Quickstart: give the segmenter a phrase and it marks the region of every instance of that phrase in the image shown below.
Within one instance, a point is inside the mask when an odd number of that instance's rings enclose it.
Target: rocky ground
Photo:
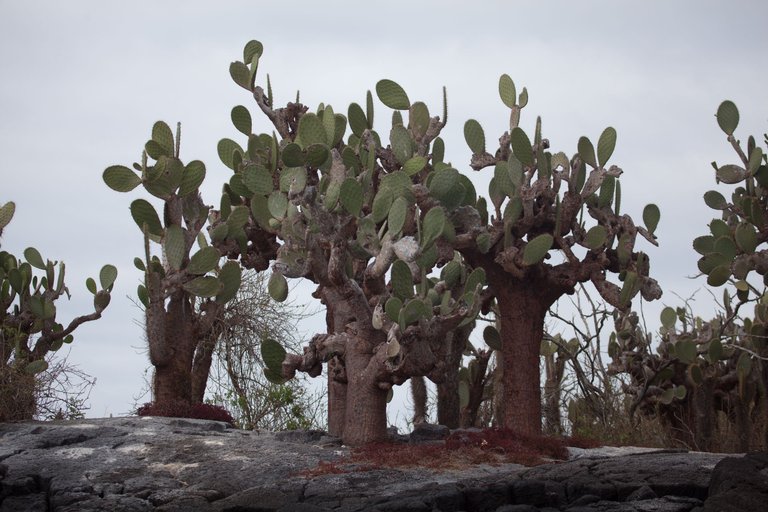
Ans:
[[[330,511],[493,511],[497,512],[564,511],[572,512],[603,511],[663,512],[768,511],[768,453],[731,456],[720,454],[624,449],[571,450],[571,460],[528,468],[514,464],[478,465],[458,469],[390,468],[361,467],[342,462],[348,451],[338,440],[317,432],[270,433],[233,430],[218,422],[184,419],[133,417],[65,422],[0,424],[0,511],[228,511],[232,512],[259,511],[313,512]]]

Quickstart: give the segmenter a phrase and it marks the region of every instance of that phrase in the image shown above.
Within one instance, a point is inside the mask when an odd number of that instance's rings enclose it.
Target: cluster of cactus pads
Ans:
[[[100,318],[104,310],[110,302],[111,294],[118,270],[112,265],[104,265],[99,274],[99,284],[92,278],[87,279],[86,286],[94,296],[92,313],[74,318],[66,325],[57,319],[56,301],[65,294],[69,297],[69,291],[65,283],[65,264],[42,258],[39,251],[32,246],[23,251],[23,260],[5,251],[0,251],[0,369],[6,382],[18,382],[7,372],[20,372],[31,376],[47,370],[46,356],[74,340],[73,332],[82,323]],[[0,234],[12,219],[16,207],[12,201],[0,206]],[[31,402],[29,405],[15,410],[22,416],[1,418],[10,408],[0,406],[0,420],[27,419],[35,412]],[[4,389],[2,393],[10,395],[12,390]]]
[[[717,190],[706,191],[703,199],[709,207],[720,212],[721,216],[711,221],[709,234],[696,238],[692,246],[701,256],[697,265],[710,286],[719,287],[729,282],[733,287],[725,287],[722,299],[723,314],[706,322],[685,308],[666,307],[661,313],[661,338],[656,354],[650,351],[651,336],[641,333],[635,316],[617,317],[617,335],[612,339],[609,351],[614,360],[613,370],[627,372],[632,379],[628,389],[635,399],[635,405],[648,412],[660,412],[681,434],[683,441],[700,449],[710,449],[718,411],[736,427],[742,449],[747,449],[755,420],[767,414],[768,378],[765,361],[768,356],[768,296],[764,295],[764,286],[768,281],[768,260],[761,246],[767,239],[766,231],[768,191],[768,167],[765,153],[750,135],[745,151],[734,135],[739,119],[738,109],[731,101],[725,101],[719,106],[716,116],[719,125],[739,157],[741,164],[713,165],[717,182],[735,186],[729,201]]]

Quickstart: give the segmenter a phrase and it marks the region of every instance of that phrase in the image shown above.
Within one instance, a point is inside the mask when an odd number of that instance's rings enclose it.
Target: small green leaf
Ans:
[[[0,231],[9,224],[15,212],[15,203],[10,201],[3,205],[0,209]]]
[[[94,279],[90,277],[86,279],[86,287],[91,293],[95,295],[96,294],[98,290],[97,289],[96,283]]]
[[[722,130],[724,132],[728,135],[732,135],[739,123],[739,113],[735,104],[731,101],[726,100],[719,105],[716,115],[718,124]]]
[[[526,265],[535,265],[543,260],[554,243],[554,239],[552,235],[546,233],[536,237],[527,243],[523,251],[523,263]]]
[[[392,80],[382,79],[376,85],[376,93],[382,103],[388,107],[395,110],[406,110],[410,108],[410,102],[407,95],[401,86]]]

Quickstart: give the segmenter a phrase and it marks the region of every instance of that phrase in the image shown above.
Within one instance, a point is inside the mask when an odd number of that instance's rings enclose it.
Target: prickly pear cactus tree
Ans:
[[[424,102],[411,103],[401,87],[390,79],[378,82],[375,89],[382,103],[394,110],[390,131],[383,137],[373,129],[374,101],[369,91],[364,108],[353,102],[343,115],[324,103],[312,111],[298,101],[277,108],[269,78],[266,91],[254,83],[263,45],[253,40],[244,48],[244,60],[232,63],[229,71],[236,83],[252,94],[258,107],[272,122],[275,133],[254,135],[250,111],[242,105],[232,109],[233,124],[248,139],[245,147],[227,138],[218,143],[221,159],[233,172],[221,201],[221,220],[240,208],[249,213],[247,223],[275,236],[281,241],[273,266],[269,287],[273,299],[284,300],[288,293],[287,278],[306,278],[318,285],[315,294],[327,308],[328,332],[316,335],[301,354],[288,354],[277,344],[266,339],[261,346],[269,377],[276,380],[292,378],[298,370],[317,377],[327,361],[331,385],[329,429],[352,445],[386,438],[386,399],[393,385],[401,384],[411,377],[422,375],[438,382],[445,376],[446,334],[472,321],[481,304],[485,274],[481,268],[467,274],[460,294],[452,293],[449,280],[461,279],[462,266],[451,266],[451,276],[431,276],[432,268],[454,260],[453,248],[436,242],[452,232],[447,210],[431,199],[427,182],[446,165],[442,161],[442,142],[438,136],[446,118],[432,117]],[[244,265],[264,260],[259,244],[238,247]],[[454,197],[457,205],[475,199],[469,186]],[[214,240],[219,226],[214,225],[211,232]]]
[[[0,252],[0,392],[4,398],[0,403],[0,421],[31,419],[35,412],[33,376],[47,369],[46,355],[73,341],[73,331],[85,322],[99,319],[110,301],[111,293],[118,271],[113,265],[104,265],[99,274],[99,284],[90,277],[85,284],[94,297],[94,312],[76,317],[67,324],[61,323],[57,318],[56,301],[65,295],[69,298],[69,291],[65,283],[65,264],[45,259],[36,248],[30,247],[23,251],[23,260],[5,251]],[[0,235],[15,213],[15,203],[9,202],[0,207]],[[12,398],[14,405],[7,403],[5,398]]]
[[[150,362],[155,368],[153,391],[155,404],[170,405],[202,401],[215,345],[227,302],[235,297],[240,285],[241,269],[236,261],[222,262],[223,252],[209,243],[203,229],[208,221],[209,207],[204,204],[198,190],[206,175],[205,165],[198,159],[185,164],[179,159],[180,127],[175,135],[166,123],[158,122],[153,126],[151,139],[145,145],[141,163],[134,163],[133,169],[117,164],[104,170],[103,178],[108,187],[119,192],[129,192],[140,186],[162,203],[162,217],[151,203],[143,198],[134,200],[130,206],[130,213],[143,235],[144,245],[143,255],[134,259],[134,264],[144,275],[144,282],[138,286],[138,297],[145,309]],[[248,212],[241,209],[232,213],[223,225],[220,241],[246,244],[243,226],[248,221]]]
[[[614,371],[628,373],[632,379],[627,391],[634,396],[635,407],[646,413],[659,411],[683,443],[702,449],[713,449],[711,443],[718,438],[716,418],[720,412],[739,436],[739,445],[730,448],[745,451],[754,445],[756,431],[761,430],[762,443],[768,443],[768,430],[765,425],[768,378],[768,345],[765,340],[768,326],[768,298],[765,287],[768,271],[768,252],[764,246],[768,238],[768,168],[766,154],[750,136],[745,149],[734,135],[739,119],[738,109],[731,101],[724,101],[716,111],[717,121],[739,158],[739,164],[714,165],[716,182],[734,186],[728,199],[718,190],[705,192],[704,202],[721,214],[709,223],[709,233],[694,239],[693,247],[701,256],[697,265],[711,287],[723,287],[722,312],[711,321],[704,321],[686,308],[665,308],[661,314],[660,342],[656,354],[649,349],[651,338],[638,334],[636,319],[624,317],[617,320],[617,334],[609,349],[614,361]]]
[[[472,151],[471,168],[476,171],[491,167],[493,174],[489,188],[490,206],[483,197],[474,201],[456,200],[455,191],[464,184],[457,181],[458,171],[449,168],[438,171],[428,185],[431,194],[447,212],[452,235],[449,242],[474,267],[485,271],[499,309],[504,394],[507,402],[517,406],[505,408],[502,426],[531,434],[541,432],[541,401],[539,369],[539,354],[546,312],[562,295],[574,293],[577,283],[591,282],[602,297],[616,308],[627,309],[637,294],[649,301],[660,297],[661,291],[655,280],[649,277],[649,258],[635,247],[639,237],[657,245],[654,233],[659,220],[659,209],[649,204],[642,213],[645,226],[636,225],[631,216],[621,213],[620,167],[608,164],[616,143],[616,130],[607,127],[599,137],[596,146],[586,137],[580,138],[574,156],[550,150],[550,142],[542,136],[541,119],[537,119],[532,139],[519,125],[521,111],[527,105],[528,95],[525,87],[519,95],[511,78],[504,74],[498,83],[501,101],[510,109],[510,130],[500,135],[498,149],[488,152],[484,131],[476,120],[468,120],[464,127],[465,140]],[[609,280],[610,273],[617,276],[616,282]]]

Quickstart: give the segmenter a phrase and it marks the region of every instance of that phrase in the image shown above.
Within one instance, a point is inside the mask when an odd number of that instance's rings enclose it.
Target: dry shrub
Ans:
[[[12,365],[0,365],[0,422],[32,420],[36,410],[35,405],[35,398],[36,382],[34,376],[21,371]]]

